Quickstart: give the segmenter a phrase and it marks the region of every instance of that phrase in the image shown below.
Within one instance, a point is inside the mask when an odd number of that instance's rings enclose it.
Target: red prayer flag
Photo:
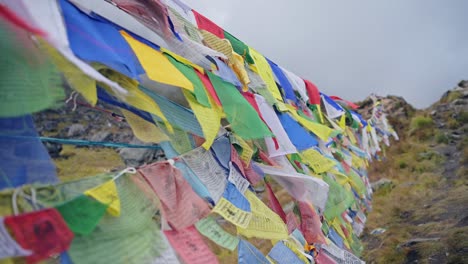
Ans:
[[[281,205],[275,195],[271,187],[268,183],[265,183],[265,188],[266,186],[269,202],[269,206],[274,212],[280,216],[284,223],[287,223],[286,213],[284,211]]]
[[[218,96],[210,80],[206,74],[203,74],[195,70],[196,73],[204,85],[207,91],[214,100],[218,106],[222,106],[222,105]]]
[[[309,102],[312,104],[316,105],[320,105],[320,101],[321,99],[319,91],[315,84],[309,81],[304,79],[304,80],[306,87],[307,92],[309,97]]]
[[[180,171],[168,162],[157,162],[143,167],[138,170],[141,175],[145,178],[161,201],[163,215],[173,229],[182,229],[192,225],[210,213],[210,209],[207,203],[195,193],[189,183],[183,177]]]
[[[353,109],[358,109],[359,107],[359,106],[350,101],[346,100],[343,99],[337,96],[328,96],[332,99],[336,101],[341,101],[345,103],[350,107]]]
[[[35,263],[68,250],[74,236],[73,232],[70,230],[60,214],[55,208],[51,208],[40,211],[22,214],[23,215],[5,217],[4,221],[5,225],[11,230],[15,239],[24,249],[30,250],[34,253],[26,257],[27,263]]]
[[[326,244],[325,238],[321,229],[321,225],[320,218],[313,208],[312,205],[306,202],[299,201],[298,204],[301,216],[301,220],[300,231],[303,233],[306,240],[309,244],[315,243],[322,244]]]
[[[225,37],[224,34],[224,30],[216,24],[207,18],[196,11],[192,9],[192,13],[193,12],[199,29],[202,29],[207,31],[213,34],[222,39],[226,38]]]

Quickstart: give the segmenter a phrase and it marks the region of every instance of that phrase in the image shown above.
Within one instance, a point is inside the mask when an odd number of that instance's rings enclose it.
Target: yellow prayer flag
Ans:
[[[305,263],[310,263],[310,262],[305,256],[302,252],[303,252],[303,250],[302,248],[298,248],[295,243],[291,242],[288,238],[288,240],[282,242],[299,258],[299,259]]]
[[[353,132],[350,127],[346,127],[346,131],[349,138],[352,144],[356,145],[357,143],[357,141]]]
[[[255,237],[274,240],[282,240],[288,238],[288,230],[285,224],[281,218],[267,206],[258,198],[251,191],[247,190],[245,193],[246,198],[250,203],[252,214],[252,218],[248,224],[246,228],[237,227],[238,233],[249,238],[251,237]]]
[[[149,78],[154,81],[167,84],[174,86],[179,87],[186,89],[190,91],[194,91],[193,85],[162,53],[139,41],[130,36],[129,34],[122,30],[120,33],[126,40],[136,55],[141,64],[145,70]]]
[[[127,94],[123,98],[124,102],[132,106],[155,115],[161,118],[170,133],[172,133],[173,129],[156,102],[149,96],[139,89],[137,81],[130,78],[115,71],[109,69],[105,66],[95,64],[97,65],[92,65],[96,68],[104,75],[111,80],[117,83],[127,90]],[[104,85],[103,84],[104,89],[111,94],[118,96],[113,90]],[[123,97],[119,94],[119,98]]]
[[[254,153],[254,151],[250,145],[243,139],[237,135],[235,133],[234,136],[236,140],[236,141],[242,149],[241,153],[240,154],[240,159],[246,163],[244,164],[249,164]]]
[[[98,99],[97,96],[96,81],[85,74],[76,66],[67,59],[54,48],[49,44],[45,41],[41,40],[39,42],[42,49],[49,55],[56,66],[63,74],[65,78],[71,87],[73,89],[80,93],[92,106],[96,105]]]
[[[330,159],[325,157],[317,151],[314,149],[308,149],[300,153],[301,157],[302,155],[302,161],[313,169],[315,173],[322,173],[327,171],[331,169],[335,166],[336,166],[336,162]]]
[[[103,184],[93,188],[85,191],[85,194],[95,199],[103,204],[108,205],[107,212],[113,216],[120,216],[120,200],[118,194],[116,185],[114,180],[109,180]]]
[[[290,112],[299,123],[304,127],[316,135],[322,140],[326,142],[328,141],[329,137],[333,134],[334,130],[326,126],[309,120],[299,115],[294,107],[290,105],[286,105],[286,106]]]
[[[256,69],[258,73],[263,80],[266,84],[269,91],[271,92],[275,99],[282,102],[283,100],[280,92],[277,86],[274,78],[273,73],[265,57],[258,52],[252,48],[249,48],[249,52],[255,63]]]
[[[218,133],[220,126],[221,116],[221,112],[220,108],[214,101],[211,96],[208,96],[210,102],[211,108],[206,107],[200,104],[192,93],[184,90],[183,92],[185,97],[194,113],[202,129],[206,141],[202,144],[203,148],[208,150],[211,146]]]
[[[223,53],[230,60],[228,61],[232,61],[233,53],[234,52],[231,43],[226,39],[222,39],[213,34],[212,33],[205,30],[200,30],[200,34],[201,33],[203,38],[203,42],[209,47],[214,50]]]
[[[244,211],[238,208],[225,198],[221,197],[219,201],[216,204],[212,211],[220,215],[225,219],[238,227],[245,228],[248,226],[252,218],[252,213]]]
[[[149,122],[127,110],[121,109],[122,114],[125,116],[127,122],[130,126],[135,136],[140,140],[144,142],[158,143],[164,141],[168,141],[170,140],[164,132],[158,127],[156,125]]]
[[[244,60],[242,56],[234,52],[233,53],[232,62],[229,63],[229,66],[233,69],[241,83],[243,84],[243,92],[248,91],[248,86],[246,86],[250,83],[250,79],[244,65]]]
[[[339,125],[344,131],[346,128],[346,116],[347,115],[343,114],[340,119],[339,124]]]

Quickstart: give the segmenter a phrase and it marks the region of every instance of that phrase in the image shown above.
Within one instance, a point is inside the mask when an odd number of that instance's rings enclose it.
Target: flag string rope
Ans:
[[[163,149],[158,145],[145,145],[133,144],[123,143],[104,141],[93,141],[77,139],[65,139],[61,138],[43,137],[26,136],[8,135],[0,135],[0,137],[6,138],[19,139],[38,139],[44,142],[49,142],[69,145],[86,146],[99,146],[115,148],[135,148],[158,149]]]

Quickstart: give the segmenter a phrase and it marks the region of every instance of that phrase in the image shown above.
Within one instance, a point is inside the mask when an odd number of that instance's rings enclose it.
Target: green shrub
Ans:
[[[457,120],[461,123],[463,124],[468,123],[468,112],[464,111],[462,112],[457,116]]]
[[[448,144],[449,140],[449,139],[445,133],[441,133],[439,132],[436,136],[435,138],[437,143],[440,144]]]
[[[416,116],[412,118],[411,123],[411,129],[415,130],[419,130],[427,128],[431,128],[433,124],[433,122],[432,118],[423,116]]]

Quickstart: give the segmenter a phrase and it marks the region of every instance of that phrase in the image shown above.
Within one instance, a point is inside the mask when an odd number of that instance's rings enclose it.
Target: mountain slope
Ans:
[[[437,102],[427,109],[415,110],[401,98],[395,97],[382,98],[382,102],[386,106],[389,119],[397,130],[401,140],[386,150],[386,160],[375,163],[370,168],[369,175],[373,181],[388,182],[377,187],[373,201],[373,211],[369,216],[363,240],[366,246],[365,259],[370,263],[468,263],[468,180],[467,176],[468,152],[468,91],[467,82],[461,82],[458,87],[449,91]],[[385,228],[385,233],[371,235],[372,231],[377,228]]]

